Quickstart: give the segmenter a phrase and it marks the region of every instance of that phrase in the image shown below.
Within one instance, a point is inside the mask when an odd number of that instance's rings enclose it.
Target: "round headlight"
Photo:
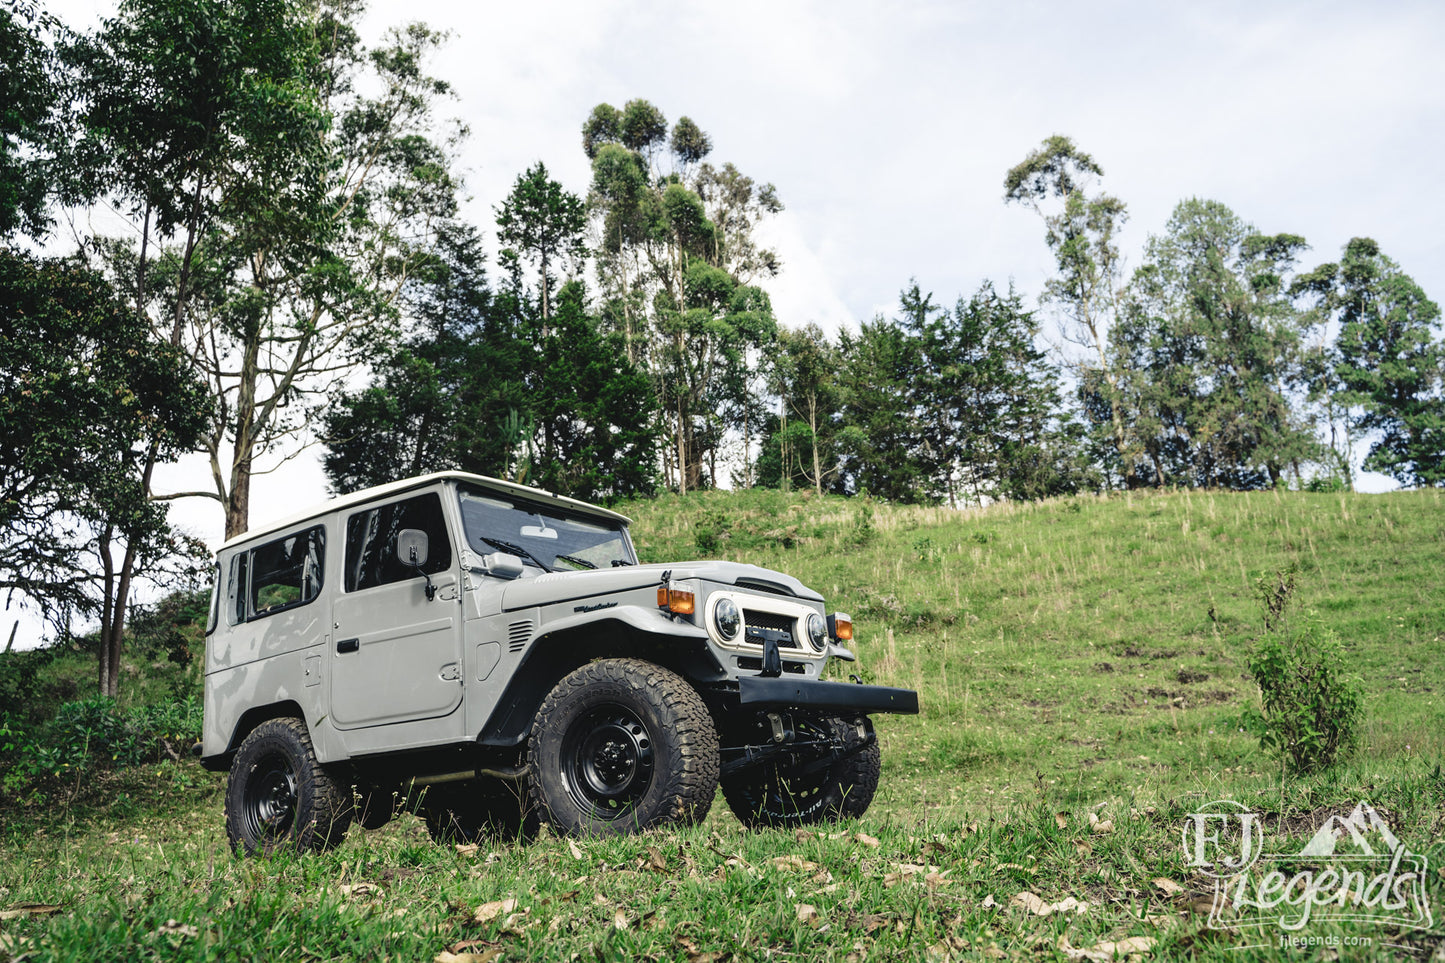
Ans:
[[[821,615],[814,613],[809,616],[807,623],[807,628],[809,639],[814,649],[821,652],[825,649],[827,634],[826,622]]]
[[[719,634],[725,639],[730,641],[736,638],[741,628],[741,614],[737,605],[730,599],[725,598],[718,601],[714,611],[714,621]]]

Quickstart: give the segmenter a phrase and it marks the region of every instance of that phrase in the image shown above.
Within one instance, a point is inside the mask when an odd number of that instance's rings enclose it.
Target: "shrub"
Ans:
[[[1358,678],[1348,675],[1342,646],[1336,634],[1312,615],[1300,620],[1291,619],[1295,588],[1295,570],[1290,568],[1256,580],[1256,594],[1263,611],[1265,633],[1249,659],[1249,669],[1261,692],[1261,711],[1250,711],[1245,718],[1264,748],[1282,752],[1289,767],[1296,773],[1308,773],[1328,767],[1352,741],[1362,714],[1362,688]]]
[[[53,718],[39,725],[27,725],[7,715],[0,715],[0,785],[6,793],[16,794],[69,778],[78,779],[97,768],[109,765],[132,765],[164,757],[174,758],[201,735],[202,704],[194,698],[140,706],[121,711],[111,699],[98,697],[61,705]]]

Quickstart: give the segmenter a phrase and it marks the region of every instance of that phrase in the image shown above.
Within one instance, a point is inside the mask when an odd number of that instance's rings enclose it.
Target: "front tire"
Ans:
[[[231,846],[247,855],[266,854],[289,848],[299,852],[323,850],[341,843],[353,817],[351,786],[337,782],[317,760],[304,722],[294,718],[279,718],[262,723],[245,738],[231,765],[226,798],[226,827]]]
[[[831,716],[798,720],[800,734],[810,735],[845,753],[829,763],[803,755],[783,757],[781,761],[764,763],[722,779],[722,792],[731,810],[745,826],[795,827],[831,820],[861,817],[870,805],[878,785],[881,766],[880,749],[866,716],[854,720]]]
[[[586,664],[562,679],[545,699],[538,713],[529,747],[530,787],[547,820],[558,833],[576,836],[625,834],[664,824],[694,825],[706,816],[716,791],[719,765],[717,735],[706,706],[696,691],[679,675],[654,664],[634,659],[609,659]]]

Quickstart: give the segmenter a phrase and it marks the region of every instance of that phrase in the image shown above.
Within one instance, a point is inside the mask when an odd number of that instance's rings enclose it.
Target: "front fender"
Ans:
[[[673,620],[660,613],[638,605],[619,605],[607,608],[605,617],[599,617],[599,610],[576,612],[544,622],[523,656],[476,741],[489,746],[516,746],[529,735],[534,717],[544,698],[563,677],[586,663],[603,658],[639,658],[670,669],[697,686],[714,684],[727,678],[726,671],[714,653],[706,632],[696,625]]]

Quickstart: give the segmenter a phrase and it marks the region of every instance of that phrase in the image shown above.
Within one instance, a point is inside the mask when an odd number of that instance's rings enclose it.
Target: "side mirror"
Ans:
[[[522,576],[525,570],[522,560],[518,557],[509,553],[501,552],[495,552],[484,557],[483,561],[487,575],[507,580],[513,580]]]
[[[429,537],[425,531],[414,529],[403,529],[398,534],[396,542],[396,557],[404,565],[414,568],[420,568],[427,563],[429,552]]]
[[[396,557],[401,564],[420,571],[427,561],[429,552],[429,537],[425,531],[414,529],[403,529],[398,533],[396,541]],[[436,589],[427,573],[421,572],[426,580],[425,592],[428,602],[435,598]]]

